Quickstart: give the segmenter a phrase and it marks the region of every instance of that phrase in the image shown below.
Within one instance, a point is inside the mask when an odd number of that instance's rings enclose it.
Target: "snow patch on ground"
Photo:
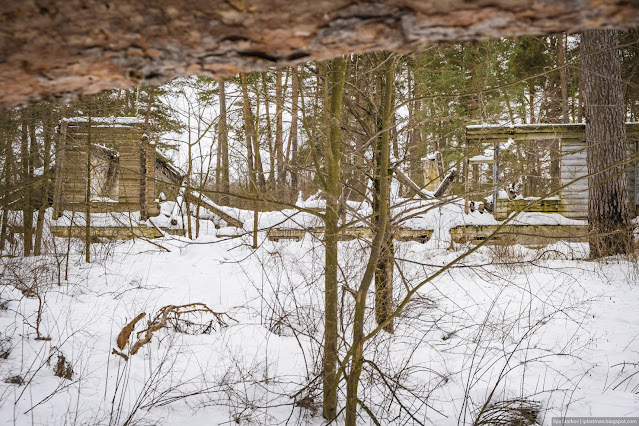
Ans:
[[[323,424],[317,408],[322,394],[316,385],[306,387],[321,369],[323,290],[323,247],[314,239],[282,243],[269,242],[261,231],[257,251],[250,248],[250,235],[229,240],[206,234],[193,242],[179,236],[153,240],[171,252],[141,240],[92,245],[94,263],[85,264],[82,243],[72,240],[68,281],[64,280],[66,257],[51,255],[34,258],[2,258],[2,285],[0,289],[0,352],[8,350],[7,359],[0,359],[0,422],[22,424],[118,424],[126,421],[159,424],[205,425],[253,422],[259,424]],[[559,243],[536,251],[519,246],[481,247],[438,276],[437,271],[473,247],[457,246],[449,251],[414,242],[396,242],[396,258],[404,276],[396,275],[395,302],[406,296],[404,285],[414,288],[424,282],[395,324],[395,335],[382,334],[366,343],[365,354],[419,398],[399,388],[396,396],[424,422],[447,426],[473,422],[473,413],[492,392],[496,400],[525,396],[543,404],[539,423],[549,425],[552,416],[639,416],[639,365],[639,318],[633,314],[639,301],[639,269],[634,261],[613,259],[589,263],[585,244]],[[141,311],[152,317],[162,306],[202,302],[215,311],[228,313],[235,320],[206,334],[191,335],[164,328],[128,362],[111,353],[119,330]],[[374,372],[367,372],[359,393],[385,425],[407,416]],[[360,241],[340,242],[341,281],[355,287],[369,251]],[[74,368],[70,381],[53,375],[60,355]],[[446,208],[425,213],[435,226],[449,227]],[[39,301],[28,289],[36,289],[44,305],[39,334],[52,340],[36,340],[35,330]],[[348,340],[352,300],[347,293],[343,300],[345,336]],[[374,329],[374,315],[368,311],[366,330]],[[24,384],[4,383],[18,375]],[[295,404],[304,396],[310,404]],[[58,265],[63,276],[58,287]]]

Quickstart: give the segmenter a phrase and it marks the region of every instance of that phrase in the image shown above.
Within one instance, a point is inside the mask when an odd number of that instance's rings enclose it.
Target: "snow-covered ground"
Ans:
[[[323,295],[323,247],[311,234],[300,242],[269,242],[262,231],[258,250],[250,248],[250,236],[218,239],[210,226],[196,241],[175,237],[154,240],[155,245],[141,240],[93,244],[93,264],[84,264],[83,243],[72,241],[66,282],[66,257],[49,255],[36,258],[2,257],[2,283],[0,287],[0,424],[155,424],[178,425],[269,424],[322,424],[320,385]],[[360,398],[383,424],[469,425],[490,395],[492,401],[520,398],[541,402],[540,424],[550,425],[552,416],[639,416],[639,275],[638,263],[624,259],[587,262],[587,245],[559,243],[536,251],[520,247],[482,247],[437,276],[437,272],[473,247],[458,245],[449,251],[414,242],[396,242],[395,303],[399,303],[411,288],[424,283],[395,322],[395,335],[383,332],[367,342]],[[202,302],[214,311],[229,313],[228,327],[214,327],[205,334],[188,334],[189,328],[169,326],[154,333],[152,341],[127,361],[113,353],[119,331],[141,311],[148,314],[135,328],[140,331],[162,306]],[[362,241],[340,242],[340,286],[357,287],[369,251]],[[352,295],[340,289],[342,356],[351,337]],[[74,370],[69,379],[57,377],[54,373],[62,357]],[[42,302],[39,332],[46,340],[36,340],[37,312]],[[195,323],[208,323],[211,315],[189,317]],[[374,315],[369,311],[367,331],[374,329]],[[362,411],[361,425],[373,424]],[[61,239],[56,246],[66,248],[67,240]]]

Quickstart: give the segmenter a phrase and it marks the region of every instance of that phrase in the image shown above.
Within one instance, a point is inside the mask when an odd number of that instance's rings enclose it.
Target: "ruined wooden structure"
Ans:
[[[80,213],[78,223],[73,225],[57,225],[52,228],[57,236],[85,238],[84,215],[100,213],[128,213],[139,212],[139,219],[120,215],[111,215],[112,219],[110,225],[91,226],[91,235],[104,238],[121,239],[140,237],[150,238],[179,233],[180,229],[168,227],[158,228],[153,221],[144,221],[160,214],[159,201],[178,201],[174,208],[181,212],[190,210],[180,204],[186,202],[205,208],[231,226],[242,227],[244,223],[230,215],[202,194],[185,191],[185,175],[155,148],[155,141],[150,137],[144,120],[133,117],[122,117],[92,118],[81,117],[62,120],[58,127],[59,140],[56,160],[56,178],[54,190],[54,219],[58,219],[64,211]]]
[[[490,238],[489,244],[520,244],[528,246],[541,246],[561,240],[571,242],[583,242],[588,240],[588,231],[586,225],[508,225],[504,226],[496,225],[465,225],[450,229],[450,235],[453,242],[461,244],[470,242],[476,244]],[[267,231],[267,238],[272,241],[281,241],[285,240],[300,241],[308,234],[316,238],[322,239],[324,228],[292,229],[272,228]],[[394,239],[398,241],[415,241],[423,243],[429,240],[433,234],[433,230],[423,229],[397,228],[394,233]],[[342,242],[361,238],[370,239],[374,236],[368,227],[345,228],[337,236]]]
[[[86,211],[88,201],[93,213],[140,211],[142,218],[159,215],[156,187],[156,153],[155,144],[145,132],[145,121],[132,117],[92,118],[90,123],[88,118],[81,117],[62,120],[58,130],[59,141],[56,159],[56,180],[54,194],[54,209],[57,215],[63,211]],[[88,167],[87,153],[90,153],[90,167]],[[176,172],[168,172],[175,178]],[[90,187],[88,192],[87,187],[90,181]]]
[[[469,148],[478,147],[492,147],[493,155],[477,161],[491,164],[493,169],[492,186],[492,197],[495,202],[495,218],[502,219],[514,211],[522,211],[557,212],[568,218],[577,219],[586,219],[588,215],[588,176],[586,158],[585,123],[572,124],[493,125],[466,126],[466,143]],[[535,194],[538,199],[505,199],[499,196],[499,189],[504,190],[507,182],[500,182],[500,145],[509,141],[527,141],[531,143],[545,140],[555,140],[559,142],[560,163],[558,188],[552,194]],[[631,211],[635,212],[639,206],[639,190],[636,177],[636,166],[637,141],[639,141],[639,123],[626,123],[626,129],[628,144],[628,161],[626,172],[628,177],[629,199]],[[467,182],[472,159],[467,154],[465,172]]]
[[[176,167],[172,165],[169,159],[156,150],[155,153],[155,176],[156,192],[159,196],[163,193],[167,200],[174,200],[178,197],[179,190],[182,185],[186,175]]]

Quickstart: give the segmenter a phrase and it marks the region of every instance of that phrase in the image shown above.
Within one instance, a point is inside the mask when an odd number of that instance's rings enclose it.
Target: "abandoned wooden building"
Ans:
[[[144,119],[133,117],[78,117],[61,120],[57,130],[59,140],[56,160],[53,204],[54,208],[52,230],[57,236],[85,238],[85,218],[87,211],[92,216],[111,212],[109,220],[103,217],[98,225],[90,218],[91,234],[96,237],[123,239],[137,237],[159,237],[167,233],[183,235],[186,230],[173,219],[175,215],[188,214],[194,207],[208,210],[208,217],[215,218],[231,226],[242,227],[242,222],[199,192],[186,189],[185,174],[156,149],[156,136],[148,131]],[[151,219],[161,214],[160,202],[174,201],[161,220]],[[64,220],[58,221],[66,212],[70,214]],[[120,213],[136,213],[130,215]]]
[[[54,209],[56,215],[63,211],[86,211],[87,199],[90,200],[90,208],[93,213],[139,211],[142,218],[155,216],[159,214],[158,200],[160,193],[176,194],[184,178],[183,174],[155,149],[155,140],[145,132],[146,126],[144,120],[133,117],[122,117],[92,118],[80,117],[62,120],[58,128],[59,146],[56,159],[56,177],[54,193]]]
[[[568,218],[575,219],[588,219],[588,175],[586,159],[585,124],[577,124],[531,124],[509,125],[475,125],[466,127],[466,192],[478,191],[482,195],[490,195],[495,205],[495,219],[505,219],[511,212],[520,210],[554,213],[559,213]],[[539,193],[518,196],[505,190],[512,183],[503,178],[502,148],[509,143],[538,143],[552,141],[555,153],[550,153],[551,161],[556,162],[555,170],[549,178],[554,181]],[[637,144],[639,140],[639,123],[626,123],[626,130],[628,145],[628,161],[626,168],[628,183],[630,212],[638,212],[639,190],[636,178],[636,162]],[[488,171],[493,176],[487,179],[489,190],[477,184],[479,178],[477,170],[481,164],[488,164]]]

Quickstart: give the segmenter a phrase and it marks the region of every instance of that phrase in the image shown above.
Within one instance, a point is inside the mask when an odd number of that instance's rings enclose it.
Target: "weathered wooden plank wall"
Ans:
[[[588,212],[588,174],[586,158],[586,148],[585,141],[578,139],[563,139],[561,145],[561,153],[560,184],[562,188],[560,199],[559,212],[565,216],[571,218],[587,218]]]
[[[99,122],[91,126],[91,144],[113,149],[119,153],[119,174],[114,183],[117,187],[108,194],[103,194],[114,199],[118,203],[96,203],[97,211],[103,211],[111,205],[113,211],[141,211],[141,203],[145,201],[147,215],[157,215],[159,211],[155,202],[155,150],[147,140],[143,140],[144,131],[142,123],[118,124],[105,124]],[[86,150],[88,134],[88,122],[75,119],[67,124],[64,164],[57,178],[61,180],[61,209],[76,211],[83,210],[86,196],[87,173],[86,168]],[[99,182],[107,176],[95,171],[91,176],[99,180],[91,187],[97,188],[106,182]],[[143,174],[143,169],[147,170],[149,174]],[[143,148],[145,156],[141,156]]]

